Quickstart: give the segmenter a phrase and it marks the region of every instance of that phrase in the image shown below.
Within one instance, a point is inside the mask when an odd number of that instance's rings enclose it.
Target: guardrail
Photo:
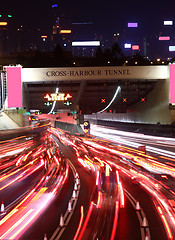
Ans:
[[[106,126],[113,127],[118,130],[132,132],[140,133],[150,135],[168,137],[175,137],[175,126],[173,125],[154,124],[150,124],[134,123],[128,123],[112,121],[98,120],[96,120],[96,124]]]
[[[81,134],[85,135],[84,134],[83,130],[80,125],[70,123],[58,121],[55,121],[55,128],[59,128],[67,132],[70,132],[72,134]]]

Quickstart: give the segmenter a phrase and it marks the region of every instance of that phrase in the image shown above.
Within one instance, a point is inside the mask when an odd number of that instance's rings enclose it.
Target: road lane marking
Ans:
[[[80,182],[79,185],[76,187],[78,188],[76,192],[77,195],[76,199],[71,198],[72,211],[70,212],[67,210],[64,215],[63,217],[64,221],[64,226],[62,227],[58,226],[53,234],[49,240],[56,240],[60,239],[61,236],[66,228],[66,227],[68,224],[71,218],[77,203],[80,190]],[[70,166],[74,176],[75,183],[76,183],[76,179],[75,177],[77,172],[75,167],[74,166],[71,162],[72,161],[68,160],[69,164],[69,166]],[[73,201],[73,206],[72,204]]]
[[[150,230],[149,229],[149,224],[146,228],[142,226],[143,221],[144,217],[147,221],[146,216],[146,215],[141,207],[140,206],[140,210],[138,211],[136,211],[137,216],[139,220],[140,225],[141,235],[142,240],[145,240],[146,234],[147,232],[149,239],[150,240],[151,240]],[[126,196],[132,205],[135,210],[135,208],[137,200],[125,189],[124,190],[126,194]]]

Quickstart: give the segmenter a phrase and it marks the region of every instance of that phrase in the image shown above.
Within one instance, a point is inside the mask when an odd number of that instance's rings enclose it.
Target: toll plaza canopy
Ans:
[[[106,112],[125,114],[135,111],[135,112],[139,111],[137,104],[144,103],[145,110],[150,109],[156,104],[157,109],[163,100],[163,105],[167,104],[166,108],[170,110],[169,105],[173,105],[175,101],[174,97],[172,93],[174,88],[172,79],[174,79],[175,65],[171,64],[172,65],[132,66],[110,66],[88,67],[63,67],[59,68],[55,67],[49,68],[21,68],[21,76],[23,96],[23,107],[31,109],[38,109],[45,113],[48,112],[54,100],[56,100],[55,110],[66,109],[78,110],[85,114],[89,114],[101,112],[104,108]],[[61,96],[58,94],[62,94],[62,101],[58,100]],[[68,99],[65,99],[68,95],[72,97]],[[151,93],[155,98],[151,97]],[[170,116],[168,121],[171,121]]]
[[[89,113],[98,112],[110,102],[114,95],[118,86],[122,87],[121,88],[120,94],[117,96],[110,109],[117,112],[126,112],[127,106],[133,104],[138,101],[141,97],[145,97],[154,87],[156,83],[159,79],[167,79],[168,75],[167,66],[161,66],[149,67],[88,67],[58,68],[22,68],[22,81],[25,85],[25,88],[30,99],[30,108],[38,107],[36,108],[48,111],[47,110],[44,104],[44,95],[47,93],[55,93],[56,87],[58,87],[60,93],[70,93],[72,97],[72,106],[79,105],[80,110],[85,113]],[[123,102],[125,97],[127,103]]]

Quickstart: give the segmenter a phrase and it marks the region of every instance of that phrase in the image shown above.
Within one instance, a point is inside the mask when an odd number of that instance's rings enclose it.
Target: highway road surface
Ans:
[[[174,140],[161,138],[150,140],[145,136],[128,134],[127,136],[111,131],[106,134],[100,129],[93,130],[93,135],[73,136],[59,129],[55,129],[49,125],[44,126],[40,123],[15,138],[0,141],[0,200],[1,204],[0,213],[0,239],[35,239],[54,240],[58,239],[69,240],[112,240],[116,239],[125,240],[167,240],[175,238],[175,189],[174,180],[175,176],[174,157]],[[146,144],[146,149],[137,147]]]

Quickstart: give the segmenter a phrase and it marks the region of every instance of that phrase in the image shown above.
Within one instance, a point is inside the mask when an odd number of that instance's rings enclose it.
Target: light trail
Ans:
[[[55,107],[56,103],[56,101],[54,101],[51,109],[48,114],[51,114],[53,111]],[[60,88],[56,87],[55,93],[58,94],[59,89]]]
[[[33,169],[34,170],[28,169],[26,170],[21,173],[20,174],[20,175],[16,177],[8,183],[7,184],[2,186],[0,189],[0,191],[11,185],[15,182],[19,180],[19,179],[21,180],[28,177],[28,176],[32,174],[40,168],[43,167],[44,163],[40,163],[38,166]]]
[[[73,239],[73,240],[77,240],[78,235],[80,231],[83,221],[84,215],[84,209],[82,205],[81,208],[81,216],[79,224],[75,235]]]
[[[35,209],[30,209],[26,214],[15,223],[14,222],[13,226],[8,229],[4,234],[0,236],[0,239],[5,239],[9,236],[7,235],[10,234],[17,226],[18,228],[18,225],[22,223],[34,210]],[[14,239],[13,235],[11,238],[10,236],[10,239]]]
[[[113,224],[112,232],[110,240],[114,240],[115,238],[115,236],[117,228],[117,224],[119,212],[119,203],[120,202],[116,201],[115,206],[115,212]]]
[[[102,192],[100,190],[98,193],[97,206],[97,208],[100,208],[102,203]]]
[[[91,128],[91,134],[95,136],[98,136],[104,139],[108,139],[114,142],[118,142],[132,147],[139,148],[137,147],[144,145],[142,144],[131,141],[131,139],[127,141],[121,138],[125,136],[130,137],[144,139],[148,139],[150,144],[150,142],[152,138],[154,145],[155,143],[155,139],[158,139],[162,141],[161,144],[162,144],[168,139],[169,139],[169,143],[173,142],[173,147],[175,147],[175,139],[171,138],[156,137],[154,136],[147,135],[135,133],[126,132],[124,131],[120,131],[112,129],[110,129],[106,127],[105,128],[97,125],[93,125],[92,123]],[[164,150],[160,148],[157,148],[146,145],[146,149],[151,152],[161,154],[167,157],[174,158],[175,160],[175,153],[171,151]]]
[[[111,101],[110,102],[105,108],[98,112],[96,113],[101,113],[108,109],[111,105],[117,96],[119,92],[121,89],[121,88],[122,87],[118,86],[114,95]]]
[[[125,205],[124,192],[122,185],[122,184],[119,178],[119,174],[118,171],[116,171],[117,181],[119,187],[120,195],[120,203],[122,208],[124,208]]]
[[[166,230],[168,237],[168,239],[173,240],[173,236],[170,228],[164,215],[160,207],[158,206],[157,205],[157,209],[161,217]]]
[[[93,209],[94,203],[92,200],[87,214],[87,215],[83,226],[79,236],[78,239],[78,240],[82,240],[83,235],[87,226],[89,220]]]
[[[28,228],[41,214],[44,210],[54,198],[56,192],[60,186],[61,185],[63,185],[68,175],[68,168],[65,169],[67,170],[64,175],[61,175],[61,179],[58,175],[58,181],[54,181],[51,192],[47,193],[46,194],[47,187],[42,187],[45,185],[44,176],[38,184],[22,202],[6,216],[5,220],[1,220],[1,226],[0,230],[1,234],[0,239],[8,238],[12,239],[21,237]],[[38,188],[39,187],[38,193],[37,191],[36,193],[36,188]],[[30,197],[30,201],[26,200]],[[6,225],[4,225],[5,223],[6,221]],[[13,225],[10,227],[8,226]],[[22,215],[23,217],[20,216]],[[15,220],[15,225],[14,223]]]

